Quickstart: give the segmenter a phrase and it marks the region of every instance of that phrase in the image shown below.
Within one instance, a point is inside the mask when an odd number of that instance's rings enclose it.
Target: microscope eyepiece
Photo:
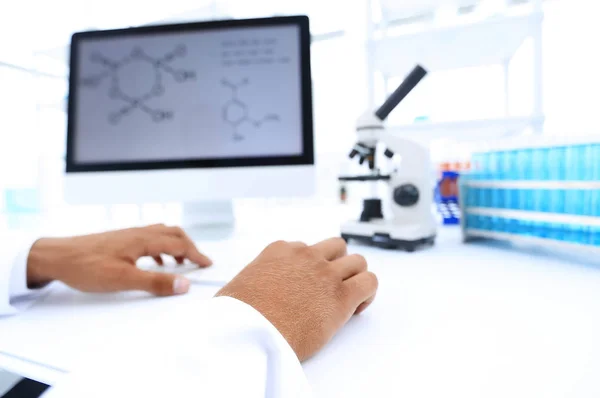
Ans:
[[[386,120],[389,115],[400,103],[420,82],[428,73],[421,65],[417,65],[399,86],[376,112],[376,116],[382,121]]]

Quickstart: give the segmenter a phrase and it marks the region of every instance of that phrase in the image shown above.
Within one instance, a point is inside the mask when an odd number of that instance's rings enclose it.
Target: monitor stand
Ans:
[[[233,227],[235,220],[233,207],[233,203],[230,199],[229,201],[212,201],[189,203],[183,204],[182,222],[183,228],[190,234],[195,235],[203,230],[211,229],[210,230],[222,228],[229,229]]]

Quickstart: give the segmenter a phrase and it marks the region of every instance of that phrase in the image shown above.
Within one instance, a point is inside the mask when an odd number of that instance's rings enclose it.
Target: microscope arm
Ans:
[[[382,137],[385,133],[384,122],[390,114],[400,103],[421,81],[428,73],[423,67],[417,65],[398,87],[380,107],[374,113],[372,109],[361,115],[357,122],[356,128],[358,137],[357,143],[350,154],[351,158],[360,155],[361,164],[366,160],[370,160],[369,165],[370,170],[375,168],[375,156],[376,148]],[[392,158],[394,154],[393,149],[388,148],[385,154],[388,158]]]
[[[380,142],[385,145],[388,151],[400,155],[401,167],[405,173],[409,173],[413,172],[417,174],[422,172],[424,170],[428,170],[431,166],[430,154],[428,148],[416,142],[401,137],[397,135],[385,132],[381,137]]]

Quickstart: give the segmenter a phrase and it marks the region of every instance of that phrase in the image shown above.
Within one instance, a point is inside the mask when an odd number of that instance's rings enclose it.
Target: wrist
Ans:
[[[58,278],[56,270],[56,267],[61,261],[59,257],[64,252],[62,239],[46,238],[42,238],[34,243],[31,248],[27,260],[27,282],[28,288],[40,288],[50,283]]]

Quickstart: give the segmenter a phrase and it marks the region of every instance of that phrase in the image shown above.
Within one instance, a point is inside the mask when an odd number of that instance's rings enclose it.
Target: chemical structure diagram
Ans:
[[[259,119],[251,118],[248,105],[239,97],[239,92],[240,88],[249,84],[248,78],[246,78],[237,83],[233,83],[227,79],[222,79],[222,85],[230,89],[232,96],[231,100],[227,101],[223,108],[223,120],[233,127],[233,139],[236,141],[240,141],[245,138],[239,131],[241,126],[245,123],[249,123],[256,128],[260,128],[264,123],[280,121],[279,115],[273,114],[268,114]]]
[[[187,50],[185,45],[179,45],[172,51],[159,58],[153,57],[145,53],[143,49],[137,46],[133,48],[130,54],[118,60],[108,58],[97,52],[91,53],[90,62],[103,66],[104,70],[97,74],[82,79],[82,85],[91,88],[96,88],[106,79],[111,80],[108,94],[110,99],[121,101],[125,104],[119,109],[109,114],[108,119],[111,124],[118,124],[122,118],[137,110],[145,112],[157,123],[173,118],[173,111],[153,108],[147,103],[152,99],[163,95],[165,91],[163,79],[165,74],[172,76],[175,81],[179,83],[196,80],[196,71],[181,69],[176,69],[170,65],[175,60],[186,56]],[[137,81],[132,74],[142,76],[148,76],[152,83],[141,89],[134,87],[130,91],[123,86],[136,85]]]

